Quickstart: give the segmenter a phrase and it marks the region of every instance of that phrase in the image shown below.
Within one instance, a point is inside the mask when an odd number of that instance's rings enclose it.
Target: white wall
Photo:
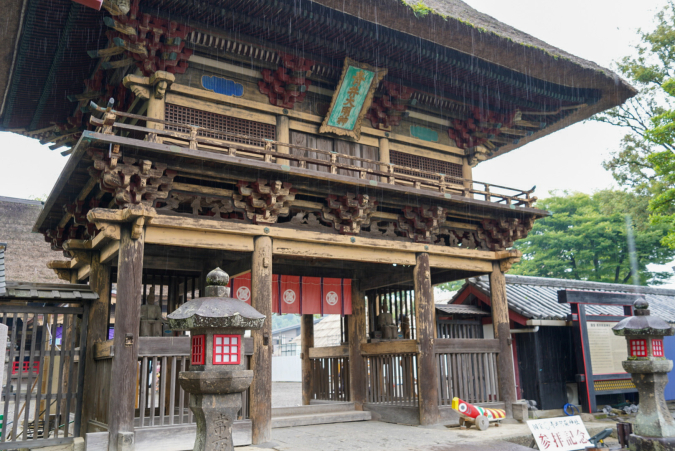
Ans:
[[[295,355],[293,356],[272,356],[272,382],[302,382],[301,360],[299,355]]]

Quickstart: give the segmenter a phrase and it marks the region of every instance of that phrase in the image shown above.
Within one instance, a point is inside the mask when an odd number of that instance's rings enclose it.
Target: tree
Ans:
[[[610,159],[604,163],[605,168],[611,171],[617,182],[640,195],[652,197],[648,207],[652,214],[651,219],[655,225],[669,229],[662,243],[675,249],[675,185],[673,153],[675,149],[675,113],[672,108],[675,89],[675,3],[671,0],[664,9],[656,15],[656,28],[649,32],[639,31],[641,42],[636,48],[637,56],[624,58],[617,66],[619,71],[640,89],[640,93],[621,106],[597,115],[592,119],[626,128],[630,132],[623,138],[620,150],[612,154]]]
[[[650,224],[646,209],[650,197],[621,191],[604,190],[591,195],[580,193],[564,193],[539,201],[538,207],[551,212],[551,216],[537,220],[532,231],[527,238],[516,243],[516,247],[523,252],[523,259],[510,270],[511,274],[617,283],[631,283],[631,269],[626,219],[626,214],[631,217],[636,250],[638,276],[641,285],[662,283],[671,276],[670,272],[649,271],[647,264],[665,264],[671,261],[675,255],[675,250],[662,245],[661,241],[666,235],[666,226],[661,224]]]

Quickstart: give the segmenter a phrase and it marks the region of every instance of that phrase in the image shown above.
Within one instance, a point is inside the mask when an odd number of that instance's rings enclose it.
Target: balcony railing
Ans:
[[[349,170],[361,179],[376,180],[381,183],[403,186],[482,199],[486,201],[516,206],[531,207],[537,198],[531,195],[535,189],[521,190],[395,164],[382,162],[330,151],[296,145],[242,134],[210,129],[199,126],[162,120],[101,107],[92,102],[89,109],[103,114],[101,120],[92,115],[90,123],[98,128],[98,132],[110,135],[117,133],[144,134],[147,142],[157,143],[166,140],[183,145],[192,150],[218,151],[219,148],[227,155],[261,160],[267,163],[282,163],[293,162],[300,168],[308,170],[310,164],[333,175]],[[173,129],[189,129],[188,133],[179,131],[145,127],[116,121],[117,117],[130,119],[134,124],[140,121],[157,124]],[[200,136],[200,133],[214,135],[251,142],[259,142],[261,146],[254,146],[226,140]],[[310,155],[324,156],[324,159],[305,156],[305,151]],[[301,154],[293,153],[293,150],[301,151]],[[287,152],[280,151],[287,148]]]

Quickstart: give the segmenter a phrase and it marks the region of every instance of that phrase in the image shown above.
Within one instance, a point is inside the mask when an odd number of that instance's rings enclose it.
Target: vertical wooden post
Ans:
[[[475,197],[469,191],[473,188],[472,179],[472,168],[468,161],[468,158],[464,158],[462,168],[462,177],[464,180],[463,184],[465,189],[467,192],[467,197],[471,198]]]
[[[138,342],[142,286],[142,276],[144,245],[144,229],[136,240],[132,238],[133,223],[122,223],[120,244],[118,256],[118,270],[115,324],[113,346],[114,354],[111,371],[110,398],[108,419],[109,441],[108,450],[118,451],[118,436],[127,437],[134,432],[134,415],[137,378]],[[134,449],[132,440],[131,447],[125,449]],[[148,375],[141,375],[142,379]]]
[[[301,317],[301,349],[302,371],[302,405],[309,405],[310,403],[312,392],[312,363],[309,357],[309,349],[314,347],[314,317],[310,314],[303,314]]]
[[[157,71],[149,77],[150,89],[147,112],[146,111],[147,117],[163,120],[165,119],[165,106],[166,92],[175,80],[175,76],[174,75],[164,71]],[[148,121],[147,124],[147,128],[153,128],[159,130],[164,130],[164,124]],[[162,138],[156,138],[155,142],[162,142]]]
[[[501,270],[499,261],[494,261],[492,272],[490,276],[491,306],[494,332],[495,338],[499,340],[499,346],[500,350],[498,360],[498,384],[502,400],[505,404],[506,418],[513,418],[513,404],[516,400],[515,380],[513,358],[511,343],[509,319],[508,306],[506,292],[505,276]]]
[[[270,237],[266,236],[255,237],[251,275],[252,306],[266,317],[264,325],[259,331],[251,331],[254,343],[254,353],[251,359],[251,368],[254,373],[254,378],[250,388],[251,403],[250,408],[250,417],[252,421],[252,443],[256,445],[271,441],[271,398],[272,380],[271,376],[272,336],[271,332],[272,318],[272,242]]]
[[[79,434],[84,437],[87,431],[88,422],[92,420],[97,409],[98,396],[96,394],[97,383],[96,376],[97,372],[94,357],[94,343],[106,341],[108,337],[108,305],[110,300],[111,286],[111,267],[110,263],[100,264],[100,252],[93,252],[91,260],[90,283],[91,289],[100,297],[91,304],[88,317],[87,346],[85,360],[85,371],[82,408],[82,426]]]
[[[284,115],[278,115],[277,117],[276,140],[280,142],[286,143],[290,143],[290,138],[289,117]],[[290,153],[290,148],[281,146],[278,146],[276,150],[281,153]],[[289,160],[285,159],[277,159],[277,164],[284,165],[289,165]]]
[[[388,171],[387,165],[390,163],[390,157],[389,142],[388,138],[379,138],[379,161],[385,165],[381,165],[380,170],[384,171]]]
[[[356,410],[363,410],[363,405],[366,401],[366,377],[365,362],[361,354],[360,347],[362,343],[366,342],[366,318],[365,297],[364,293],[360,288],[360,276],[352,278],[352,313],[348,318],[348,332],[350,383],[350,399],[355,405]]]
[[[419,403],[420,425],[429,425],[438,423],[440,419],[438,403],[438,372],[435,365],[434,344],[435,314],[430,273],[429,253],[417,253],[416,258],[416,265],[414,269],[414,286],[416,311],[417,337],[420,350],[417,359],[417,368]]]

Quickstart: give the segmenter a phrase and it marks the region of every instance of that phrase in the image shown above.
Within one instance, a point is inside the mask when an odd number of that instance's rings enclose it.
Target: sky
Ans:
[[[564,2],[547,0],[464,0],[472,7],[518,29],[577,56],[593,61],[604,67],[611,68],[614,61],[633,53],[633,48],[638,42],[637,32],[639,28],[650,31],[655,13],[665,6],[666,0],[568,0]],[[602,162],[608,158],[611,152],[617,150],[624,131],[606,124],[588,121],[571,126],[528,144],[496,159],[480,163],[473,171],[474,180],[522,189],[537,187],[535,194],[540,198],[546,197],[551,190],[581,191],[587,193],[616,186],[610,174],[602,166]],[[49,193],[67,159],[33,140],[8,133],[0,132],[0,196],[24,198],[42,197]]]

